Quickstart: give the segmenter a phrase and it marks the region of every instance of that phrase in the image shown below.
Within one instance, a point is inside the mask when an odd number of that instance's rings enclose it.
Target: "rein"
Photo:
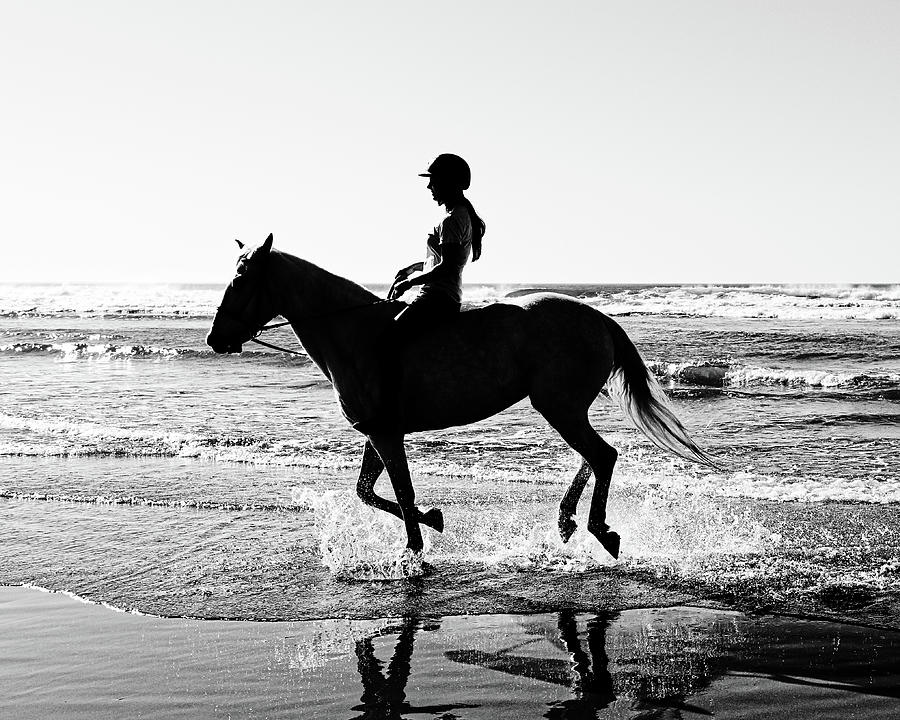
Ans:
[[[290,354],[308,357],[307,353],[286,348],[258,339],[263,332],[290,325],[292,321],[287,320],[282,322],[267,324],[260,328],[256,332],[252,332],[248,340],[262,346]],[[388,302],[389,300],[379,298],[370,302],[341,309],[320,315],[303,318],[297,322],[316,322],[344,313]],[[217,309],[217,313],[229,317],[245,327],[249,327],[245,320],[238,315],[224,308],[220,305]]]
[[[271,330],[291,324],[289,320],[282,322],[266,325],[259,329],[250,339],[251,342],[279,351],[296,355],[309,356],[304,352],[296,351],[269,343],[259,339],[259,335],[265,331]]]

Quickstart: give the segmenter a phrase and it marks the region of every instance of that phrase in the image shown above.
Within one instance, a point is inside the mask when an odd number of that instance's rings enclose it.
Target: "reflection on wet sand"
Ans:
[[[681,658],[670,658],[662,683],[656,667],[661,657],[658,647],[651,650],[644,642],[645,658],[628,658],[617,678],[611,674],[607,635],[619,613],[604,613],[591,616],[585,621],[584,644],[579,634],[576,613],[562,610],[558,615],[557,632],[552,636],[542,627],[527,622],[526,633],[539,635],[569,657],[560,659],[513,654],[515,650],[536,642],[532,640],[491,653],[474,650],[450,651],[445,654],[451,660],[566,687],[571,690],[572,697],[551,704],[544,717],[557,720],[568,718],[596,717],[599,711],[609,707],[622,693],[630,695],[630,709],[651,711],[634,716],[640,718],[658,717],[658,713],[666,709],[677,711],[684,710],[709,716],[709,711],[686,703],[684,697],[708,682],[710,677],[699,668],[696,659],[697,651],[685,648]]]
[[[463,718],[459,711],[489,710],[480,703],[458,701],[470,699],[458,688],[441,688],[441,696],[457,702],[410,704],[406,695],[416,634],[426,630],[429,645],[455,644],[454,640],[473,646],[444,650],[443,657],[461,666],[491,671],[478,686],[492,689],[497,702],[512,693],[515,681],[499,679],[498,675],[527,681],[536,681],[528,694],[545,698],[543,717],[557,720],[604,717],[604,709],[619,716],[645,719],[682,717],[682,713],[713,716],[705,698],[688,699],[709,688],[714,681],[728,677],[754,677],[780,684],[794,684],[884,698],[899,698],[900,635],[891,632],[873,639],[872,630],[828,623],[780,618],[751,619],[735,613],[674,609],[582,614],[564,610],[555,615],[517,616],[504,626],[465,632],[441,630],[441,625],[410,616],[394,627],[386,627],[356,642],[357,665],[363,688],[355,719],[400,718],[405,714],[430,714],[444,718]],[[388,669],[375,655],[374,639],[397,635]],[[567,698],[540,688],[549,686],[568,689]],[[435,673],[434,665],[424,671]]]
[[[615,699],[612,678],[609,674],[605,643],[606,632],[613,615],[596,616],[588,622],[587,637],[587,652],[581,647],[574,612],[559,612],[558,635],[547,639],[569,655],[569,659],[546,658],[515,654],[517,650],[541,641],[533,639],[493,652],[485,652],[476,649],[448,651],[445,656],[456,662],[483,667],[495,671],[571,688],[573,697],[555,704],[546,716],[552,718],[587,716],[606,707]],[[543,635],[543,627],[531,630]]]
[[[478,707],[474,705],[461,703],[413,706],[406,700],[406,686],[411,670],[411,662],[416,632],[421,629],[432,631],[440,629],[438,624],[424,626],[417,617],[404,618],[399,628],[391,627],[357,641],[356,648],[357,666],[363,687],[360,703],[351,709],[363,712],[353,720],[401,719],[403,713],[424,713],[452,717],[449,712],[457,709]],[[383,664],[375,655],[373,640],[378,635],[398,633],[398,638],[385,675],[383,671]]]

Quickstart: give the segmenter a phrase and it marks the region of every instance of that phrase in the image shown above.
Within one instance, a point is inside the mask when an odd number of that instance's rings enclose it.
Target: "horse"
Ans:
[[[342,413],[349,423],[366,437],[356,491],[363,503],[396,516],[404,522],[409,550],[419,553],[423,546],[420,524],[444,532],[443,513],[436,507],[424,512],[417,507],[403,442],[406,434],[469,424],[495,415],[525,398],[581,457],[583,462],[559,504],[558,531],[566,543],[577,528],[574,513],[591,473],[596,479],[586,527],[612,557],[618,558],[621,537],[606,524],[607,497],[618,453],[589,424],[588,409],[602,391],[613,395],[636,426],[656,445],[688,460],[714,467],[714,460],[691,439],[625,331],[612,319],[577,298],[542,291],[467,311],[392,350],[399,365],[399,383],[384,369],[385,334],[404,303],[382,299],[360,285],[272,247],[271,233],[259,247],[245,248],[242,243],[235,276],[225,291],[205,341],[216,353],[237,353],[278,315],[286,319],[309,358],[331,382]],[[375,482],[386,468],[397,502],[375,494]]]

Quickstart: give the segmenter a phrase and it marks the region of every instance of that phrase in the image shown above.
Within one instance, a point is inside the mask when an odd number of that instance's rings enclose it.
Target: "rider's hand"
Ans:
[[[398,270],[395,276],[394,281],[395,283],[404,280],[410,276],[414,270],[414,265],[402,268]]]
[[[393,300],[401,294],[397,292],[397,285],[406,279],[411,273],[410,267],[406,267],[398,270],[388,292],[387,297],[388,300]]]
[[[406,291],[412,287],[412,283],[404,279],[395,280],[388,293],[388,299],[391,300],[398,298],[403,295]]]

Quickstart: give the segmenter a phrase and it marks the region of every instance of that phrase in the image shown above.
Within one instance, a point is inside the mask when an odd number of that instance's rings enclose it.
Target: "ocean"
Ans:
[[[610,491],[609,523],[622,537],[621,556],[614,561],[585,530],[590,487],[579,505],[579,529],[568,544],[560,543],[555,510],[580,461],[526,401],[476,425],[409,436],[407,448],[419,505],[442,507],[447,525],[442,535],[425,528],[428,576],[402,583],[405,536],[400,521],[363,506],[353,491],[364,440],[340,416],[330,384],[306,358],[248,345],[241,355],[217,355],[203,343],[223,288],[210,285],[0,285],[0,585],[41,587],[130,612],[171,617],[265,620],[399,617],[417,597],[434,614],[547,612],[560,605],[589,610],[591,587],[616,582],[619,608],[665,604],[672,596],[737,607],[900,627],[900,286],[721,286],[493,285],[465,287],[464,307],[469,309],[541,288],[576,296],[616,319],[634,341],[695,441],[719,460],[720,470],[700,467],[665,454],[633,428],[619,408],[601,395],[590,410],[593,427],[621,453]],[[270,341],[297,348],[291,333],[279,329]],[[390,497],[386,477],[377,486]]]

